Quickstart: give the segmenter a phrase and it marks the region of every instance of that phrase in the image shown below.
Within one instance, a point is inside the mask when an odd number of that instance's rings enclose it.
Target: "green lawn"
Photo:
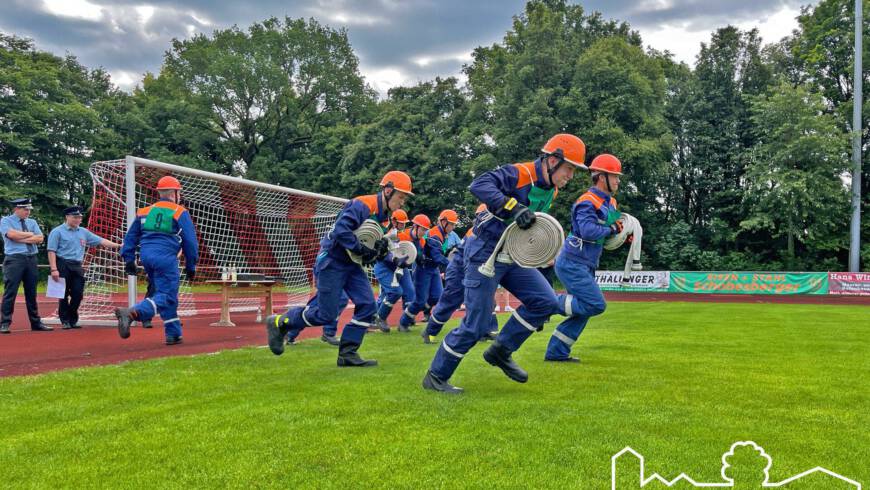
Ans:
[[[138,488],[142,487],[255,488],[610,488],[610,457],[628,444],[646,457],[646,471],[673,478],[683,471],[698,481],[720,482],[721,456],[734,441],[754,440],[773,458],[769,481],[776,482],[819,465],[870,485],[870,311],[865,307],[750,304],[613,303],[602,317],[593,320],[574,350],[584,359],[582,365],[545,364],[541,358],[553,324],[531,338],[515,357],[531,374],[527,385],[516,384],[481,359],[482,345],[470,351],[453,380],[468,391],[459,397],[424,392],[419,386],[436,346],[423,346],[417,334],[368,335],[361,353],[382,362],[376,369],[336,369],[335,349],[317,340],[304,341],[278,358],[265,349],[251,348],[208,355],[153,360],[0,380],[0,488]],[[816,478],[786,488],[849,488]],[[618,488],[638,488],[625,478]]]

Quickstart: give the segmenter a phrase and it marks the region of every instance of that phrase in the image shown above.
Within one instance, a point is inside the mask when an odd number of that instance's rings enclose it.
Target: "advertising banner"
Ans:
[[[829,275],[829,293],[835,295],[853,295],[870,296],[870,273],[854,273],[832,272]]]
[[[622,285],[623,271],[596,271],[596,281],[601,290],[608,291],[630,291],[634,292],[647,291],[654,291],[663,292],[668,290],[669,284],[669,271],[645,271],[631,272],[630,278],[630,282],[624,286]]]
[[[754,294],[828,294],[828,273],[774,273],[752,272],[670,272],[670,291],[686,293]]]

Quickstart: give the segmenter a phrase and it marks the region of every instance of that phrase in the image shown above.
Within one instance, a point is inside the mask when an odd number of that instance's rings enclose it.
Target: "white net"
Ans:
[[[329,196],[314,194],[135,158],[135,208],[151,205],[158,198],[154,188],[159,178],[168,174],[178,178],[183,186],[182,203],[189,211],[197,230],[200,252],[196,285],[183,280],[180,288],[178,313],[183,316],[219,311],[220,301],[214,287],[205,286],[205,281],[221,279],[222,273],[234,269],[239,274],[261,274],[281,281],[286,297],[276,295],[276,305],[304,304],[309,298],[312,282],[312,270],[322,236],[329,230],[346,200]],[[87,227],[96,234],[120,243],[127,229],[126,180],[126,160],[95,162],[90,169],[93,181],[93,200]],[[87,286],[80,313],[83,322],[112,319],[114,307],[126,304],[127,286],[122,260],[114,250],[91,248],[85,258]],[[232,311],[257,309],[260,299],[233,298],[230,304]],[[138,298],[142,299],[146,290],[143,282],[138,288]]]

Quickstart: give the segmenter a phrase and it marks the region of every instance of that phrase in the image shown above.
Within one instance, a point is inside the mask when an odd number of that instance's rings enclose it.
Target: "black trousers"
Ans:
[[[79,317],[78,310],[82,300],[85,284],[84,272],[80,261],[73,261],[57,257],[56,259],[59,275],[65,279],[66,287],[64,298],[59,299],[58,315],[62,323],[77,324]]]
[[[13,254],[5,257],[3,263],[4,289],[2,304],[2,310],[0,318],[0,324],[11,325],[14,306],[20,284],[24,282],[24,290],[29,320],[32,328],[41,324],[37,303],[37,260],[36,255]]]

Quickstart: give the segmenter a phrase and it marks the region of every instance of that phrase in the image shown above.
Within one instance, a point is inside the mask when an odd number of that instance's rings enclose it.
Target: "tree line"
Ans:
[[[332,195],[349,196],[371,192],[386,167],[408,171],[416,182],[411,211],[435,215],[442,208],[455,207],[468,218],[476,205],[466,187],[475,176],[498,165],[534,159],[546,138],[561,131],[576,134],[587,143],[589,161],[599,153],[613,153],[623,161],[626,175],[618,197],[622,209],[638,217],[645,228],[644,261],[647,268],[678,270],[846,270],[848,254],[850,150],[854,29],[851,0],[826,0],[801,10],[796,31],[780,41],[765,45],[757,32],[726,26],[715,30],[701,48],[694,67],[674,61],[672,54],[644,46],[640,35],[625,23],[561,0],[530,0],[500,43],[476,48],[463,71],[467,82],[448,77],[392,89],[381,101],[362,76],[346,32],[309,19],[271,18],[243,29],[236,26],[171,42],[159,73],[148,73],[131,93],[117,89],[104,69],[83,67],[74,56],[61,57],[39,50],[31,40],[0,32],[0,198],[34,196],[38,216],[48,224],[60,221],[59,211],[70,203],[88,205],[91,193],[88,166],[94,161],[120,158],[128,154]],[[572,202],[590,182],[581,174],[554,202],[554,214],[566,224]],[[869,165],[864,164],[862,264],[870,264]],[[863,156],[867,161],[867,118],[870,104],[864,103]],[[603,267],[619,267],[622,258],[607,253]],[[865,22],[864,45],[870,47],[870,30]],[[870,83],[865,73],[863,98],[867,99]],[[864,18],[870,18],[870,2],[864,1]]]

